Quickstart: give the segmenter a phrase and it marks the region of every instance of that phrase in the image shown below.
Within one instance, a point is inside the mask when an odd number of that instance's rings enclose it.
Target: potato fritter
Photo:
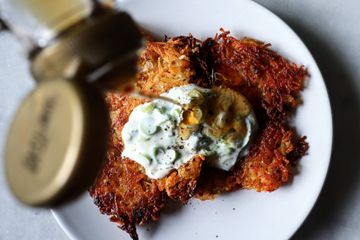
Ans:
[[[166,177],[159,180],[151,179],[146,175],[142,166],[130,159],[122,159],[121,154],[123,148],[123,144],[121,138],[121,132],[123,127],[126,123],[130,114],[135,107],[145,102],[144,99],[134,97],[126,95],[121,96],[115,93],[108,93],[106,99],[110,110],[111,126],[112,132],[107,155],[107,160],[100,174],[90,190],[90,195],[94,198],[94,202],[99,208],[102,213],[111,216],[111,221],[118,223],[119,227],[128,232],[133,239],[139,239],[136,230],[136,224],[142,225],[150,220],[157,221],[160,216],[160,210],[165,207],[165,203],[168,197],[181,202],[186,203],[194,194],[204,157],[196,156],[178,169],[172,172]]]
[[[140,93],[152,96],[156,96],[174,87],[194,83],[202,87],[228,87],[244,95],[252,105],[259,124],[257,133],[250,146],[248,154],[240,159],[234,168],[228,172],[206,166],[204,156],[197,156],[164,178],[157,180],[147,177],[142,166],[130,159],[122,159],[121,154],[123,147],[121,131],[133,109],[146,100],[126,95],[120,95],[116,93],[107,93],[107,101],[110,112],[112,133],[106,163],[90,191],[95,203],[103,214],[109,215],[112,221],[117,222],[120,228],[128,232],[133,239],[138,239],[135,225],[158,220],[167,200],[172,199],[185,203],[193,196],[202,199],[210,199],[224,192],[229,192],[244,188],[259,191],[273,191],[291,180],[295,173],[297,160],[306,154],[308,147],[305,137],[300,137],[293,128],[288,126],[288,119],[301,102],[299,95],[304,86],[307,75],[305,68],[288,61],[269,48],[270,45],[249,38],[239,39],[229,36],[229,32],[222,31],[220,34],[203,42],[192,37],[178,37],[167,39],[163,42],[148,42],[145,49],[141,54],[138,64],[139,71],[136,82],[136,88]]]
[[[90,195],[94,198],[94,202],[99,208],[102,213],[111,216],[111,221],[117,222],[120,228],[128,232],[133,239],[138,239],[135,226],[138,224],[142,224],[150,220],[159,220],[159,211],[165,206],[166,194],[158,189],[157,185],[155,180],[150,179],[145,175],[141,166],[135,162],[129,159],[122,159],[121,154],[123,147],[121,136],[121,131],[126,122],[132,110],[144,101],[127,96],[120,96],[116,94],[108,94],[107,101],[109,107],[111,120],[111,128],[112,130],[107,157],[107,161],[96,181],[90,189]]]
[[[301,102],[298,94],[303,90],[307,73],[303,66],[299,66],[289,61],[269,48],[270,44],[265,44],[259,41],[248,38],[244,38],[240,40],[230,36],[228,32],[223,31],[222,33],[206,40],[203,44],[202,51],[208,55],[206,60],[209,66],[208,67],[213,69],[216,84],[229,87],[237,90],[248,98],[253,105],[266,113],[266,116],[272,120],[285,120]]]
[[[307,74],[303,66],[299,66],[290,62],[270,49],[269,45],[249,38],[239,39],[228,36],[229,32],[224,32],[206,40],[201,50],[209,68],[213,69],[213,84],[232,88],[248,98],[253,107],[259,123],[258,133],[252,144],[247,156],[240,160],[231,172],[205,167],[203,168],[196,193],[196,197],[203,199],[210,199],[221,193],[233,191],[241,188],[259,191],[273,191],[292,179],[297,160],[307,153],[308,145],[303,137],[299,137],[294,130],[288,126],[287,120],[301,102],[299,94],[304,87]]]
[[[296,135],[295,131],[284,124],[269,123],[258,135],[251,147],[248,154],[236,165],[232,171],[226,172],[218,169],[208,168],[203,168],[196,193],[196,197],[204,200],[214,198],[215,196],[224,192],[230,192],[241,188],[248,189],[253,189],[257,191],[273,191],[291,180],[294,173],[296,161],[305,154],[308,148],[304,137],[300,138]]]
[[[179,200],[181,202],[186,203],[190,197],[194,195],[197,184],[198,178],[200,175],[202,165],[205,158],[202,156],[197,156],[191,160],[181,167],[176,171],[171,172],[168,176],[162,179],[158,180],[158,186],[160,190],[166,190],[167,196],[175,200]]]
[[[171,89],[171,88],[193,83],[203,87],[208,87],[207,79],[203,76],[205,71],[207,70],[207,66],[200,59],[200,52],[201,42],[191,36],[187,37],[181,36],[169,39],[165,42],[149,42],[146,44],[146,48],[141,55],[138,64],[139,71],[136,82],[136,88],[141,93],[150,96],[156,96]]]

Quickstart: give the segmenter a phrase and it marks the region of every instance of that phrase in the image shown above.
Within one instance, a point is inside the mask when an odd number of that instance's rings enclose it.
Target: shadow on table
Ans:
[[[309,216],[302,226],[293,236],[291,240],[304,239],[318,239],[319,234],[324,231],[334,229],[337,223],[337,218],[343,215],[345,208],[350,206],[360,182],[360,100],[356,93],[354,82],[358,80],[348,75],[347,66],[339,60],[338,53],[342,51],[336,46],[329,45],[327,39],[321,36],[315,32],[311,32],[307,27],[298,22],[294,23],[289,19],[283,18],[297,33],[302,39],[310,50],[319,66],[324,78],[330,97],[332,107],[334,127],[334,134],[333,149],[330,167],[324,187],[320,196],[314,208]]]

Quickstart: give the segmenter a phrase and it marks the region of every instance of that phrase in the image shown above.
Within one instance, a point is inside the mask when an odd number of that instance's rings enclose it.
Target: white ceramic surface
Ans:
[[[134,18],[147,29],[159,35],[165,34],[169,36],[192,33],[195,37],[202,38],[214,35],[221,26],[230,31],[237,37],[248,36],[272,43],[272,48],[293,61],[305,65],[311,76],[308,86],[303,93],[304,103],[298,110],[293,123],[297,128],[299,133],[307,136],[310,147],[309,154],[301,159],[299,166],[300,173],[294,179],[292,183],[272,193],[258,193],[254,191],[240,191],[222,196],[213,201],[202,201],[194,200],[184,207],[179,208],[172,206],[165,210],[160,221],[138,229],[140,239],[174,240],[193,239],[220,239],[224,240],[237,239],[288,239],[298,228],[309,213],[317,198],[324,182],[329,164],[332,140],[332,119],[328,95],[320,72],[312,56],[297,35],[283,22],[273,14],[256,3],[246,0],[230,0],[226,1],[208,0],[132,0],[122,2],[121,7],[131,13]],[[127,234],[108,221],[107,217],[100,214],[88,195],[84,194],[81,198],[65,207],[52,210],[55,217],[71,239],[95,240],[100,239],[129,239]]]

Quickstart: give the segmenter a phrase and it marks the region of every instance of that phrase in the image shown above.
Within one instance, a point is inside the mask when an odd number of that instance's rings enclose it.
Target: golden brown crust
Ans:
[[[214,69],[214,77],[213,84],[232,88],[247,97],[253,107],[258,120],[259,126],[258,132],[246,157],[240,160],[231,172],[226,172],[221,170],[204,167],[202,171],[196,192],[196,197],[203,199],[211,199],[220,193],[233,191],[240,188],[251,189],[258,191],[273,191],[291,180],[294,174],[294,167],[297,159],[306,154],[308,147],[304,137],[299,137],[294,130],[288,126],[287,119],[301,102],[299,94],[304,87],[307,74],[303,67],[290,62],[270,49],[269,45],[249,38],[237,39],[227,35],[230,33],[224,31],[213,39],[208,39],[204,42],[202,51],[207,53],[206,60],[209,66]]]
[[[121,131],[132,110],[145,100],[132,97],[109,93],[107,97],[112,123],[112,136],[108,153],[108,160],[90,191],[95,203],[103,214],[111,215],[111,220],[118,223],[120,228],[128,232],[133,239],[137,239],[135,224],[143,224],[148,221],[159,219],[160,210],[165,206],[165,202],[169,198],[185,203],[193,195],[201,199],[210,199],[221,193],[234,191],[241,188],[263,191],[273,191],[293,178],[296,161],[306,153],[308,147],[304,137],[299,137],[294,130],[288,126],[287,119],[300,103],[299,93],[303,89],[307,74],[303,67],[293,64],[270,49],[268,44],[246,38],[239,40],[229,36],[225,31],[215,37],[202,42],[190,36],[168,39],[164,42],[149,42],[140,57],[136,88],[142,93],[150,95],[158,95],[173,87],[193,83],[203,87],[212,87],[217,86],[228,87],[246,96],[253,107],[259,123],[259,128],[247,155],[241,159],[232,171],[228,172],[208,167],[204,164],[204,157],[196,156],[186,164],[163,179],[157,180],[151,179],[146,176],[142,167],[131,159],[121,159],[122,144]]]
[[[174,87],[194,83],[204,87],[208,86],[205,79],[202,76],[205,66],[200,66],[199,53],[200,41],[190,36],[186,37],[178,37],[169,39],[165,42],[148,42],[145,49],[140,56],[138,65],[139,71],[137,78],[136,85],[137,90],[142,93],[148,95],[158,95]]]
[[[284,124],[279,124],[269,123],[258,135],[248,153],[234,168],[231,172],[227,172],[216,169],[204,168],[201,175],[196,193],[196,197],[203,199],[212,199],[217,195],[226,192],[237,190],[241,188],[248,189],[253,189],[257,191],[273,191],[291,180],[293,176],[295,164],[298,159],[305,154],[308,148],[304,138],[299,138],[293,129],[289,128]]]
[[[230,33],[224,31],[213,39],[208,39],[204,42],[202,51],[207,53],[207,62],[214,70],[214,84],[229,87],[239,92],[248,98],[249,102],[253,105],[259,124],[258,133],[247,156],[239,161],[231,172],[227,172],[216,169],[203,168],[196,193],[196,197],[203,199],[210,199],[221,193],[233,191],[240,188],[251,189],[258,191],[271,191],[275,190],[292,179],[296,160],[305,154],[308,148],[305,138],[297,135],[294,129],[288,127],[287,119],[301,102],[299,94],[304,87],[307,74],[303,66],[297,66],[270,49],[269,45],[249,38],[237,39],[227,35]]]
[[[185,204],[194,194],[195,190],[197,186],[197,181],[200,174],[202,165],[205,158],[199,155],[195,157],[187,163],[179,168],[178,170],[171,173],[165,178],[159,180],[158,183],[159,189],[166,191],[168,197],[172,199],[177,200]]]
[[[270,44],[266,44],[249,38],[237,39],[228,35],[229,33],[224,31],[213,39],[207,39],[203,45],[204,51],[211,54],[210,63],[214,69],[216,80],[216,84],[236,89],[241,93],[248,97],[251,102],[265,111],[267,116],[273,120],[285,120],[301,102],[299,96],[300,91],[303,90],[307,73],[303,66],[298,66],[292,63],[269,48]]]
[[[247,189],[254,189],[258,191],[273,191],[291,180],[294,174],[295,161],[306,153],[308,147],[305,142],[305,138],[298,138],[294,130],[289,128],[283,124],[274,124],[270,123],[263,131],[242,163],[241,170],[234,171],[234,176],[241,179],[241,187]]]
[[[133,109],[140,104],[144,103],[145,100],[126,95],[122,96],[115,93],[108,93],[106,99],[110,110],[111,126],[112,132],[107,157],[107,161],[104,166],[96,181],[90,189],[90,195],[94,198],[94,202],[99,208],[102,213],[111,216],[111,221],[116,222],[120,228],[128,232],[133,239],[137,239],[136,224],[141,225],[151,220],[154,221],[158,220],[160,216],[160,211],[165,205],[167,197],[186,203],[194,194],[198,177],[200,174],[202,163],[204,158],[200,156],[196,156],[185,165],[174,171],[164,178],[159,180],[151,179],[144,174],[144,170],[142,166],[135,162],[129,159],[122,159],[121,154],[123,148],[123,144],[121,138],[121,131]]]
[[[112,131],[107,157],[107,161],[104,166],[96,181],[90,189],[90,195],[94,198],[94,202],[99,208],[102,213],[111,216],[111,221],[117,222],[120,228],[128,232],[133,239],[138,239],[135,226],[137,224],[143,224],[151,220],[158,220],[160,215],[160,210],[165,206],[166,194],[158,189],[156,181],[148,178],[144,173],[142,167],[135,162],[129,159],[122,159],[121,154],[123,147],[121,139],[121,131],[126,122],[132,110],[139,104],[143,103],[143,100],[128,96],[121,96],[109,93],[107,96],[111,119]]]
[[[190,79],[194,76],[195,72],[190,63],[190,55],[192,50],[190,46],[180,39],[176,39],[165,42],[147,42],[145,53],[141,55],[139,63],[139,74],[136,86],[141,93],[149,95],[158,94],[168,91],[172,87],[188,84]]]

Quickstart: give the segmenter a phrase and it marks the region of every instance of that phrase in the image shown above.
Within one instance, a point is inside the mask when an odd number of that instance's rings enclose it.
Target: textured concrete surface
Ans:
[[[330,170],[323,190],[318,201],[313,210],[303,225],[292,238],[295,239],[359,239],[360,233],[360,112],[360,33],[359,29],[360,19],[360,0],[301,0],[255,0],[279,16],[292,27],[303,40],[314,56],[323,74],[330,95],[334,117],[334,144]],[[67,240],[66,236],[48,210],[26,208],[17,203],[9,193],[4,180],[3,164],[0,165],[0,240],[17,240],[27,239],[40,240],[44,239]],[[25,61],[21,59],[22,53],[20,48],[13,38],[5,34],[0,34],[0,153],[2,154],[8,123],[21,98],[31,89],[33,84],[27,72],[27,66]]]

